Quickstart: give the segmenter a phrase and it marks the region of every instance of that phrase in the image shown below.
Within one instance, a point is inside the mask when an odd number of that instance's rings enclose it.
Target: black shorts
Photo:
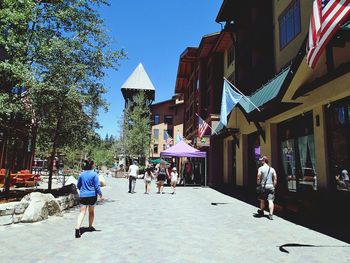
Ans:
[[[166,177],[166,175],[164,174],[159,174],[157,177],[157,181],[165,181]]]
[[[80,197],[79,200],[80,204],[84,205],[88,205],[92,206],[95,205],[95,204],[97,200],[97,196],[93,196],[91,197]]]

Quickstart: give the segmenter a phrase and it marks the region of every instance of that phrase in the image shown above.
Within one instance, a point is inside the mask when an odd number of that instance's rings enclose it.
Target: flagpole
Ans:
[[[225,77],[223,77],[225,81],[227,81],[230,85],[231,86],[243,96],[244,98],[245,99],[250,103],[260,112],[262,111],[247,97],[236,87]]]
[[[209,128],[213,131],[211,132],[213,132],[217,135],[218,135],[216,131],[212,129],[212,127],[207,123]],[[196,112],[195,114],[196,116],[200,118],[201,118]],[[204,120],[203,119],[203,121],[204,121]]]

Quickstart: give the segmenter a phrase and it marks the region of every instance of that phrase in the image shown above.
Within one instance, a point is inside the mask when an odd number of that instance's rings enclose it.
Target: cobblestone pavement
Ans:
[[[254,262],[350,262],[350,245],[335,239],[276,217],[271,221],[266,218],[257,218],[253,216],[257,208],[220,193],[210,188],[190,187],[179,187],[175,195],[169,194],[170,189],[165,187],[165,194],[156,194],[154,183],[151,195],[144,195],[144,185],[142,180],[137,181],[135,194],[127,194],[128,183],[126,179],[107,178],[107,186],[103,190],[106,200],[96,206],[95,227],[99,232],[85,232],[80,239],[74,239],[74,228],[78,212],[77,208],[71,210],[60,217],[50,217],[47,221],[31,224],[19,224],[0,227],[0,262],[115,262]],[[285,243],[290,245],[281,248]],[[88,226],[85,218],[84,226]],[[288,252],[282,252],[284,248]]]

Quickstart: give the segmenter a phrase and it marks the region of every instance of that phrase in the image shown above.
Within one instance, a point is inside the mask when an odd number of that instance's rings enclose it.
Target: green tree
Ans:
[[[125,147],[126,153],[129,157],[138,158],[141,163],[144,164],[145,160],[149,153],[150,137],[150,114],[149,101],[146,99],[145,92],[141,90],[138,94],[133,97],[133,100],[128,102],[128,105],[124,111],[123,139],[125,142]]]
[[[38,134],[38,147],[49,149],[50,156],[49,169],[49,189],[51,189],[52,175],[52,162],[57,150],[69,145],[74,148],[82,147],[83,142],[93,137],[93,129],[99,126],[95,119],[99,108],[108,108],[101,96],[107,91],[103,82],[106,67],[117,69],[119,62],[125,55],[123,50],[111,50],[111,42],[104,28],[103,21],[96,10],[98,6],[108,4],[107,0],[66,0],[48,1],[25,0],[19,1],[3,0],[1,4],[0,19],[0,46],[4,47],[8,58],[0,62],[0,80],[5,79],[6,95],[11,94],[12,87],[16,86],[25,87],[27,100],[26,105],[30,105],[30,112],[32,112],[33,128]],[[1,114],[5,109],[0,109]]]

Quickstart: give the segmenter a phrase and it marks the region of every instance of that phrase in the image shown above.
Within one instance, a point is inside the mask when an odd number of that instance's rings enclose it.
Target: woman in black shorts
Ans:
[[[165,163],[161,163],[160,166],[159,173],[158,171],[157,178],[157,184],[158,192],[157,192],[158,194],[162,193],[163,194],[164,183],[166,179],[166,172]]]
[[[84,166],[83,171],[80,175],[77,182],[77,187],[80,191],[80,196],[79,201],[81,205],[76,227],[75,232],[75,237],[79,239],[81,235],[80,230],[81,225],[84,219],[87,208],[89,212],[89,226],[88,231],[95,231],[95,228],[93,227],[94,215],[94,206],[97,200],[97,196],[98,194],[102,200],[102,193],[99,184],[99,179],[97,173],[93,171],[93,161],[89,160],[84,160]]]

